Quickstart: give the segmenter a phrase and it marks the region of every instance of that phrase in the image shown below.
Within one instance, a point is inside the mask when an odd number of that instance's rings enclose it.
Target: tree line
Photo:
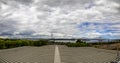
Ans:
[[[65,45],[69,47],[86,47],[91,46],[104,44],[108,44],[119,43],[120,41],[120,40],[118,40],[113,42],[109,42],[95,43],[87,43],[79,39],[74,43],[72,42],[66,42],[68,43],[62,42],[53,42],[55,41],[52,42],[46,39],[46,40],[41,39],[39,40],[32,40],[18,39],[1,39],[0,37],[0,49],[5,49],[18,47],[27,46],[37,46],[50,45]]]
[[[17,47],[28,46],[40,46],[47,45],[48,44],[48,40],[38,40],[32,41],[34,40],[30,40],[16,39],[0,39],[0,49],[4,49]]]

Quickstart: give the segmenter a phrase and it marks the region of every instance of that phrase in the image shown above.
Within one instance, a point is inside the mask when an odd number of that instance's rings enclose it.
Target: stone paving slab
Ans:
[[[16,48],[10,49],[0,50],[0,63],[53,63],[54,61],[54,52],[55,46],[54,45],[50,45],[50,46],[34,47],[29,47],[31,46],[25,47],[27,46],[23,47]]]
[[[69,48],[65,46],[59,46],[60,53],[61,57],[61,62],[64,63],[111,63],[109,62],[115,60],[116,56],[116,51],[101,49],[100,49],[89,47],[69,47]]]

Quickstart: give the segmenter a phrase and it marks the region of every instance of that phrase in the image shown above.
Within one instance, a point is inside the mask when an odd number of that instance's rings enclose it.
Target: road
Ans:
[[[4,50],[1,50],[0,53],[0,61],[1,59],[0,63],[53,63],[54,59],[54,54],[55,46],[43,46],[41,47],[23,47],[10,49],[6,50],[8,49]]]
[[[58,46],[56,46],[55,49],[54,62],[55,63],[61,63],[60,53],[59,50]]]
[[[100,49],[89,47],[68,47],[59,45],[55,46],[57,45],[47,45],[49,46],[36,47],[32,47],[28,46],[15,48],[10,49],[0,50],[0,63],[107,63],[111,61],[115,60],[116,56],[116,51],[108,50]]]

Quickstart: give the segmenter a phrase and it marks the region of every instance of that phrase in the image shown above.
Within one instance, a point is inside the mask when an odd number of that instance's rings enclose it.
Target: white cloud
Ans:
[[[46,35],[50,36],[51,32],[54,32],[55,34],[55,36],[64,37],[73,37],[71,36],[78,37],[90,37],[92,38],[101,36],[102,34],[98,32],[96,32],[97,28],[95,25],[90,25],[90,27],[83,27],[86,29],[82,30],[77,27],[78,26],[85,22],[91,22],[104,23],[113,22],[111,23],[119,22],[120,16],[120,15],[116,13],[119,13],[119,11],[120,10],[116,9],[120,7],[119,3],[113,2],[115,1],[107,0],[84,0],[86,1],[78,0],[49,0],[51,1],[45,0],[24,0],[20,0],[18,3],[18,0],[14,0],[10,1],[7,0],[5,1],[0,2],[0,14],[1,12],[0,19],[0,25],[4,24],[4,22],[2,21],[9,22],[11,20],[13,20],[12,24],[10,23],[11,26],[13,23],[15,27],[15,28],[12,27],[14,26],[8,27],[12,29],[8,29],[9,31],[15,29],[12,33],[15,35],[16,34],[21,34],[19,33],[24,32],[27,30],[34,32],[29,35]],[[0,27],[1,34],[3,32],[4,32],[5,28],[4,30],[3,28],[9,25],[5,25],[4,27]],[[103,30],[104,26],[99,26],[100,31],[101,30]],[[91,29],[94,31],[89,31],[87,30]],[[113,27],[116,26],[114,24],[114,26],[110,25]],[[116,25],[118,27],[120,27],[119,25]],[[30,5],[25,5],[28,4]],[[6,3],[3,3],[4,2]],[[86,34],[83,34],[84,33]]]

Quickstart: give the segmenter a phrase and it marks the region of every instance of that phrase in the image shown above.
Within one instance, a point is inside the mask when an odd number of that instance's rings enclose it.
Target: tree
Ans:
[[[79,39],[75,42],[78,43],[83,43],[83,41]]]

